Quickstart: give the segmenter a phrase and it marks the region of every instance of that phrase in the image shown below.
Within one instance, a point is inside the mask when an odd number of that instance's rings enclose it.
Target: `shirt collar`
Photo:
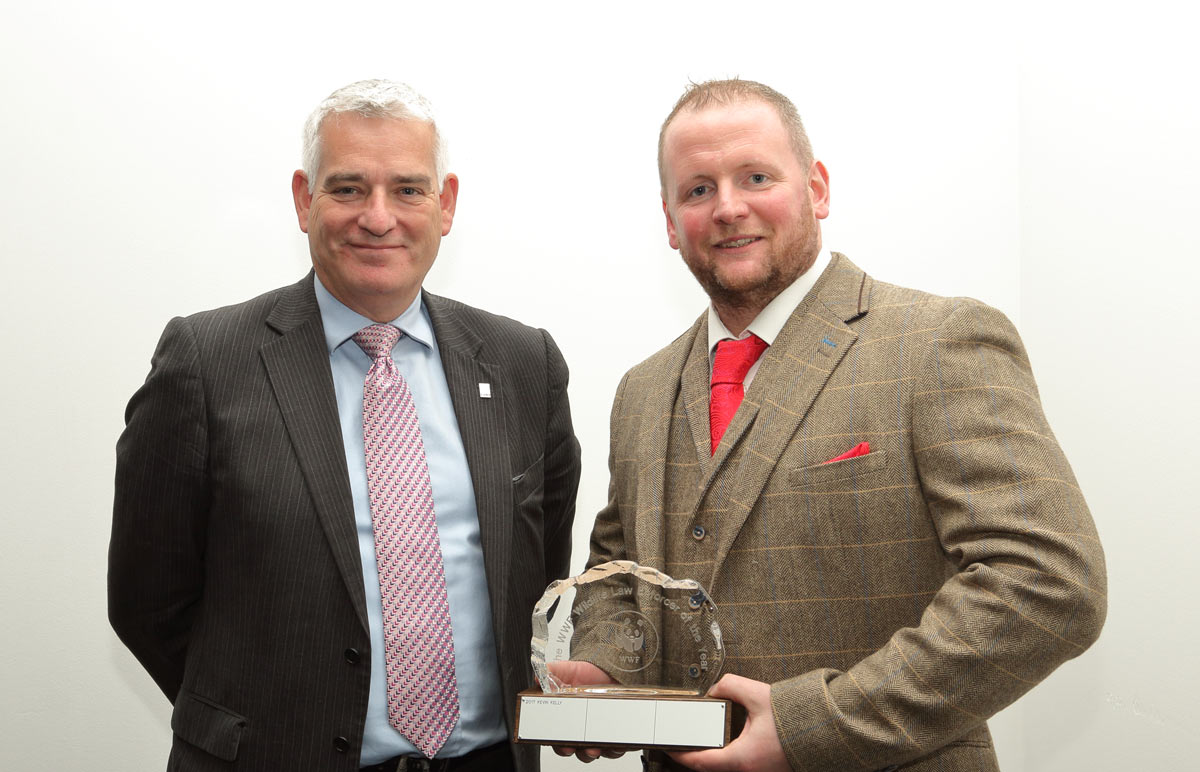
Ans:
[[[726,328],[711,301],[708,310],[708,337],[710,353],[720,340],[744,338],[752,333],[771,346],[795,309],[812,288],[831,260],[831,253],[823,247],[819,251],[813,265],[773,299],[763,309],[748,326],[741,336],[735,336]]]
[[[344,305],[325,288],[318,277],[314,273],[314,288],[317,302],[322,319],[327,347],[331,354],[360,330],[376,323]],[[399,316],[390,322],[406,336],[432,350],[434,338],[432,326],[422,302],[422,296],[419,291],[412,304]]]

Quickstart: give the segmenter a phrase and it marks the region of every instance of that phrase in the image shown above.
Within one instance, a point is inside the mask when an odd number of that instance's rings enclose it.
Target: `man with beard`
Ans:
[[[748,720],[728,748],[658,756],[654,763],[698,769],[809,770],[997,770],[986,720],[1095,641],[1106,612],[1104,557],[1086,504],[1042,411],[1026,354],[1014,328],[1000,312],[971,299],[940,297],[876,281],[844,256],[823,248],[819,223],[830,211],[828,172],[813,154],[794,106],[785,96],[756,82],[733,80],[691,86],[662,125],[658,159],[668,237],[711,299],[710,307],[683,336],[626,374],[611,410],[610,500],[594,526],[589,565],[622,558],[702,582],[716,603],[726,646],[725,675],[710,693],[744,706]],[[576,684],[606,680],[598,658],[558,672]]]

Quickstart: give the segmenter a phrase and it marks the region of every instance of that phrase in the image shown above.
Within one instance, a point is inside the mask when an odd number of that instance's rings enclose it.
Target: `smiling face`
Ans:
[[[400,315],[414,300],[438,252],[441,237],[449,233],[455,209],[459,180],[448,174],[439,194],[436,177],[432,125],[421,121],[366,117],[351,112],[328,116],[321,126],[321,159],[312,193],[304,171],[294,172],[292,188],[300,229],[308,234],[313,266],[323,285],[343,304],[376,322],[388,322]]]
[[[665,196],[663,203],[669,239],[705,290],[730,331],[740,332],[770,301],[812,265],[821,246],[819,221],[828,215],[829,195],[828,176],[822,163],[814,161],[806,169],[799,159],[773,106],[755,99],[677,113],[665,131],[663,151]]]

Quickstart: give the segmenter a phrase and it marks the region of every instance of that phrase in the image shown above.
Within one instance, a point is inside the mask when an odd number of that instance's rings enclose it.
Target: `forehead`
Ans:
[[[374,168],[392,169],[402,167],[411,171],[418,167],[432,175],[435,164],[434,153],[434,134],[432,125],[424,121],[381,117],[370,117],[352,113],[339,113],[328,116],[320,126],[321,147],[319,176],[334,171],[368,171]]]
[[[667,128],[664,138],[664,164],[668,173],[698,164],[711,163],[736,158],[761,157],[765,160],[783,160],[780,156],[794,157],[786,129],[773,106],[757,99],[726,104],[716,104],[697,110],[685,110],[676,115]]]

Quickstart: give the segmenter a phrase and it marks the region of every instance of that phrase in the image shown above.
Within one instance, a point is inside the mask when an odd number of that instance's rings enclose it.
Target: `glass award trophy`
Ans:
[[[649,748],[676,750],[722,747],[729,741],[730,702],[703,696],[720,676],[725,652],[713,602],[696,580],[676,580],[652,568],[629,561],[613,561],[593,567],[581,575],[552,583],[534,608],[531,662],[542,690],[528,690],[520,694],[515,741],[582,747]],[[599,668],[611,682],[590,684],[565,683],[552,664],[570,660],[588,662]]]

